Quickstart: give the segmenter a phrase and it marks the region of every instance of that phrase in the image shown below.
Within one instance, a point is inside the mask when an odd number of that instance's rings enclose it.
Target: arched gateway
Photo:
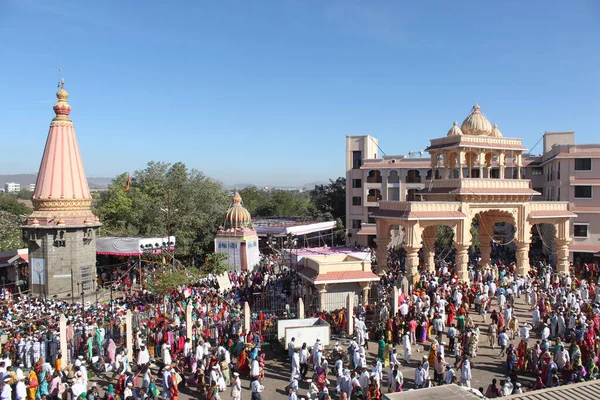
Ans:
[[[391,239],[391,229],[399,227],[404,230],[403,246],[406,252],[406,267],[409,280],[416,281],[419,276],[419,250],[423,250],[423,267],[431,272],[434,268],[436,226],[443,225],[453,230],[458,278],[462,281],[468,281],[468,250],[471,245],[471,228],[473,220],[477,217],[480,241],[481,265],[485,267],[490,263],[491,244],[494,234],[494,224],[503,222],[513,225],[518,274],[526,274],[529,269],[529,250],[532,228],[536,224],[554,224],[556,248],[556,267],[558,272],[568,272],[569,220],[577,215],[568,210],[568,202],[532,201],[533,197],[540,194],[532,189],[530,181],[522,176],[522,155],[525,150],[519,138],[504,138],[496,125],[492,126],[480,110],[477,104],[459,128],[456,122],[445,137],[434,139],[426,150],[430,153],[434,179],[430,181],[426,188],[418,192],[419,201],[379,201],[379,209],[371,216],[376,218],[377,234],[377,259],[380,270],[387,266],[388,247]]]

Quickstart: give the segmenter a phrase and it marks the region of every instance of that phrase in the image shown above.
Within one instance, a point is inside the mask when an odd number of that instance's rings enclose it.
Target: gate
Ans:
[[[277,320],[284,319],[296,318],[297,314],[297,302],[290,298],[279,292],[257,292],[252,294],[249,304],[251,312],[251,329],[254,331],[259,330],[262,336],[264,341],[270,341],[277,340]]]

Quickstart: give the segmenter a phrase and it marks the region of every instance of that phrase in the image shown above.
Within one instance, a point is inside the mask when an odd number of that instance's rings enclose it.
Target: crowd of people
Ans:
[[[477,366],[480,347],[497,350],[497,359],[504,361],[504,375],[478,390],[490,398],[599,378],[600,343],[600,293],[597,289],[598,264],[591,264],[564,275],[556,274],[549,265],[538,261],[526,276],[518,276],[514,264],[497,260],[488,268],[479,267],[475,257],[469,270],[470,284],[458,282],[453,263],[439,259],[435,274],[423,272],[418,283],[400,296],[397,315],[393,311],[390,287],[402,276],[401,261],[391,256],[391,267],[379,286],[379,305],[361,304],[353,311],[354,336],[346,340],[341,337],[351,313],[344,309],[331,312],[318,311],[313,314],[337,326],[338,342],[326,348],[322,343],[287,343],[291,377],[285,391],[290,400],[299,398],[301,381],[308,386],[307,396],[312,399],[382,399],[382,393],[424,388],[435,385],[456,384],[470,388]],[[278,318],[294,317],[292,304],[311,289],[299,284],[292,270],[282,269],[273,257],[265,257],[256,271],[229,274],[230,288],[219,290],[217,279],[210,278],[191,286],[180,286],[160,296],[131,286],[127,296],[92,304],[9,295],[0,306],[0,331],[2,347],[0,362],[0,399],[104,399],[143,400],[147,398],[177,399],[181,393],[203,399],[260,399],[265,383],[265,369],[270,362],[263,345]],[[253,305],[251,330],[244,331],[242,305],[247,301]],[[67,349],[60,349],[59,331],[61,314],[67,318]],[[532,317],[519,322],[515,308],[526,305]],[[133,330],[133,348],[126,348],[126,329]],[[125,327],[127,310],[133,311],[133,327]],[[186,326],[186,309],[191,308],[192,326]],[[370,357],[369,342],[375,345],[376,354]],[[243,389],[242,380],[250,380],[249,389]],[[268,298],[269,305],[258,302],[259,297]],[[280,313],[265,312],[260,309],[284,310]],[[105,389],[96,385],[106,381]],[[132,273],[131,267],[120,272]]]

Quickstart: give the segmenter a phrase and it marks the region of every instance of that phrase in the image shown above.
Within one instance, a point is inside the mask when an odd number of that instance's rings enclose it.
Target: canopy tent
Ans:
[[[294,218],[285,218],[261,218],[253,220],[253,224],[258,236],[265,236],[269,235],[278,236],[285,236],[289,234],[296,236],[303,235],[334,229],[336,225],[336,221],[317,222],[313,221],[298,221]]]
[[[164,245],[166,249],[171,251],[174,249],[176,240],[174,236],[169,237],[152,237],[148,238],[136,237],[101,237],[97,238],[96,253],[100,255],[129,256],[136,256],[144,254],[144,249],[152,249],[152,254],[160,254]]]

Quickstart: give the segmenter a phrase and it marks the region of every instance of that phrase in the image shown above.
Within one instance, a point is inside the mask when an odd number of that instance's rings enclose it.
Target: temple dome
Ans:
[[[449,136],[462,135],[463,133],[459,127],[458,128],[458,123],[455,121],[454,120],[453,127],[448,131],[447,136]]]
[[[492,131],[489,136],[496,137],[501,137],[503,136],[501,132],[498,128],[498,125],[496,124],[494,124]]]
[[[251,216],[247,209],[243,207],[241,197],[238,191],[236,190],[232,198],[232,202],[230,207],[225,215],[224,230],[239,230],[245,228],[252,229]]]
[[[479,104],[475,104],[470,115],[464,120],[461,126],[461,131],[466,135],[473,135],[486,136],[491,134],[492,130],[491,124],[487,118],[481,113]]]

